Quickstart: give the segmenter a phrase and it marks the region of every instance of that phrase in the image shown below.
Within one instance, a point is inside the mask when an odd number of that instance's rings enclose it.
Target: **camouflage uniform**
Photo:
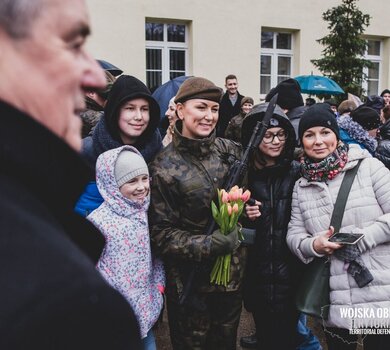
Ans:
[[[96,102],[92,99],[87,96],[85,98],[86,106],[86,110],[81,113],[80,116],[82,120],[82,138],[84,138],[91,134],[94,128],[103,115],[104,114],[103,109],[103,107],[101,106]]]
[[[222,187],[224,179],[231,165],[231,155],[241,158],[241,147],[232,141],[215,137],[215,131],[210,137],[196,140],[183,137],[180,132],[181,121],[176,124],[172,143],[160,152],[150,166],[152,177],[152,201],[150,209],[151,239],[154,250],[163,257],[167,273],[167,284],[166,293],[171,336],[174,349],[234,349],[239,318],[241,310],[241,285],[246,257],[245,248],[240,247],[233,254],[231,268],[231,280],[227,287],[211,285],[209,275],[216,257],[210,254],[211,237],[203,235],[211,213],[210,204],[215,197],[217,188]],[[203,302],[206,310],[196,310],[188,304],[179,305],[178,301],[189,272],[195,263],[200,263],[201,269],[197,272],[193,285],[193,295]]]
[[[241,130],[243,121],[246,114],[247,113],[241,112],[239,114],[234,117],[230,120],[225,132],[225,138],[241,143]]]

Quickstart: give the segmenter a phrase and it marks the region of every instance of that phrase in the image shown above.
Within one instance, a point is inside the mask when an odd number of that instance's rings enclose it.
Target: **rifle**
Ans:
[[[230,169],[222,187],[227,191],[231,189],[235,185],[241,185],[242,182],[246,174],[250,155],[253,150],[257,149],[265,134],[276,106],[278,95],[276,93],[270,101],[262,121],[257,121],[257,122],[243,156],[240,160],[236,159]],[[190,293],[195,275],[198,266],[194,266],[189,273],[187,280],[183,288],[183,292],[179,300],[179,304],[183,305]],[[212,216],[211,217],[206,227],[205,235],[210,235],[216,230],[216,223]]]

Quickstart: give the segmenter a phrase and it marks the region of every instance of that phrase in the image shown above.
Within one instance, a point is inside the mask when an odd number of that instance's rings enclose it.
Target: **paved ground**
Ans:
[[[163,318],[163,322],[159,325],[155,333],[157,344],[157,350],[172,350],[171,343],[169,337],[169,329],[166,312],[164,312]],[[238,333],[237,350],[242,350],[245,348],[240,347],[239,342],[240,337],[246,335],[252,334],[254,331],[254,326],[252,318],[249,313],[247,313],[244,308],[241,315],[239,328]]]
[[[163,322],[159,326],[155,332],[158,350],[172,350],[171,343],[169,337],[169,329],[167,321],[167,316],[165,311],[163,317]],[[254,327],[253,320],[250,314],[243,309],[241,316],[240,321],[238,332],[237,350],[245,350],[239,344],[239,340],[241,336],[249,335],[253,333],[255,328]],[[319,323],[309,318],[308,325],[317,336],[320,340],[324,350],[328,350],[324,340],[324,336],[323,332]]]

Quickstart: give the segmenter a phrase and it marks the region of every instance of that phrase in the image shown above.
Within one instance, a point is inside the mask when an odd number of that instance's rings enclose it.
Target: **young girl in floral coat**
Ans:
[[[104,235],[106,240],[106,245],[98,263],[97,268],[108,282],[126,297],[133,309],[139,322],[141,337],[144,343],[144,349],[156,349],[152,328],[159,316],[163,305],[163,293],[165,282],[165,276],[162,264],[158,259],[152,259],[150,247],[147,211],[150,203],[149,180],[149,173],[146,163],[138,151],[133,146],[123,146],[103,153],[98,158],[96,170],[97,186],[104,200],[103,204],[87,217]]]

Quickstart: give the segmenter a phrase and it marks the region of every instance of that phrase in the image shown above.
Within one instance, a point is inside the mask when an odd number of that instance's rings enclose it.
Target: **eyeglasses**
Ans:
[[[266,144],[272,143],[275,137],[277,137],[279,141],[285,141],[287,137],[287,133],[282,129],[275,133],[267,132],[266,132],[262,141]]]

